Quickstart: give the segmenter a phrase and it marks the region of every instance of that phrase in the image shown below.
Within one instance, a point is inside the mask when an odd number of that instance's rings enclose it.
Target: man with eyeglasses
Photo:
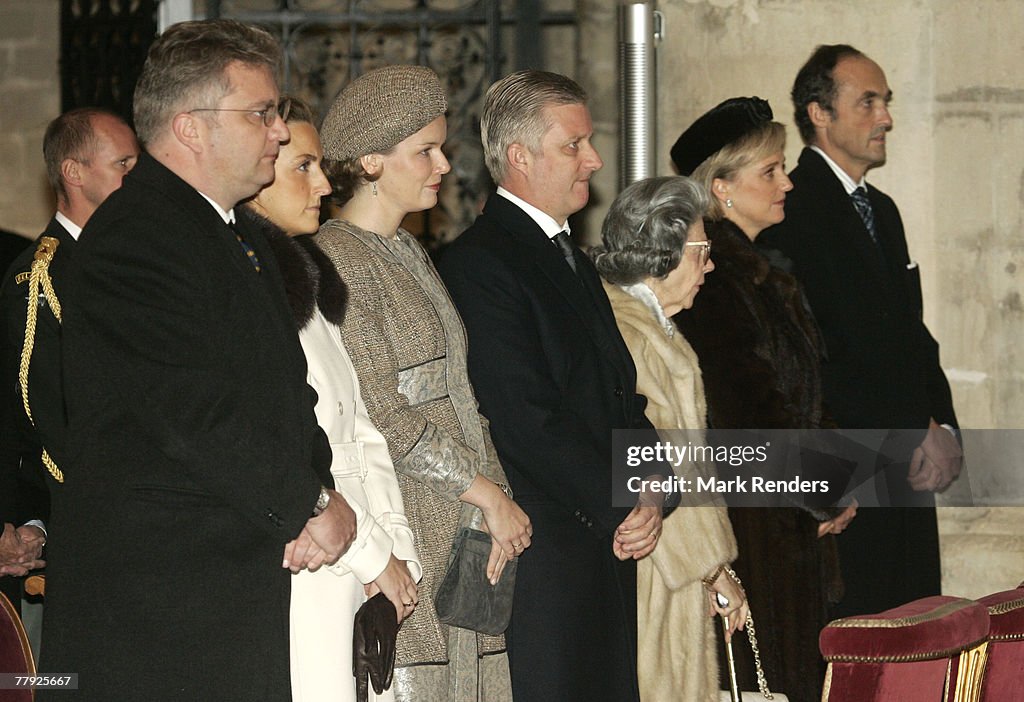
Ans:
[[[289,699],[288,638],[289,571],[332,563],[345,551],[356,533],[353,512],[331,486],[329,445],[316,423],[303,355],[274,258],[259,232],[235,224],[234,205],[273,179],[278,146],[290,136],[278,113],[278,42],[261,30],[225,19],[175,24],[153,43],[135,91],[135,124],[145,151],[123,185],[90,219],[76,248],[65,286],[62,347],[68,426],[62,485],[55,489],[48,546],[47,606],[40,671],[78,674],[78,700]],[[114,598],[117,606],[97,606]]]

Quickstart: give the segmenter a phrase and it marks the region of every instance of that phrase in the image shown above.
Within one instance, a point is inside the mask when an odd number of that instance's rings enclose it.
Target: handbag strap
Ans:
[[[770,691],[761,663],[759,650],[753,618],[748,608],[744,629],[750,643],[754,659],[756,676],[759,689],[764,698],[768,700],[773,700],[774,696]],[[741,581],[735,572],[731,567],[725,566],[724,569],[733,580],[738,585],[742,588]]]

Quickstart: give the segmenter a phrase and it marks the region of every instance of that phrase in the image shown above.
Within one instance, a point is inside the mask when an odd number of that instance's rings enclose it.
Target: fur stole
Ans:
[[[793,277],[777,267],[730,221],[706,222],[706,229],[713,242],[714,271],[708,275],[692,309],[680,312],[674,319],[699,355],[703,371],[711,424],[719,428],[817,428],[822,424],[820,370],[822,347],[817,325],[807,309],[801,287]]]
[[[323,253],[313,240],[312,234],[291,237],[269,220],[244,207],[240,209],[260,230],[268,242],[274,254],[281,272],[290,307],[298,330],[304,328],[311,320],[316,306],[329,322],[341,327],[344,319],[348,296],[347,287],[328,257]]]

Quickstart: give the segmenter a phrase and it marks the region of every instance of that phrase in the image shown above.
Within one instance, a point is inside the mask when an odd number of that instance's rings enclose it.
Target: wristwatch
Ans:
[[[330,495],[325,487],[321,487],[318,498],[313,510],[313,517],[318,517],[325,511],[329,504],[330,500]]]

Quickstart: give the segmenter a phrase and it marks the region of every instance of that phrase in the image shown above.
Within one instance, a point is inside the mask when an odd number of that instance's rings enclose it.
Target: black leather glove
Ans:
[[[357,611],[354,620],[353,649],[353,673],[356,679],[357,702],[366,702],[368,698],[367,677],[377,694],[381,694],[391,686],[395,662],[397,634],[399,626],[396,609],[391,601],[381,592],[366,601]]]

